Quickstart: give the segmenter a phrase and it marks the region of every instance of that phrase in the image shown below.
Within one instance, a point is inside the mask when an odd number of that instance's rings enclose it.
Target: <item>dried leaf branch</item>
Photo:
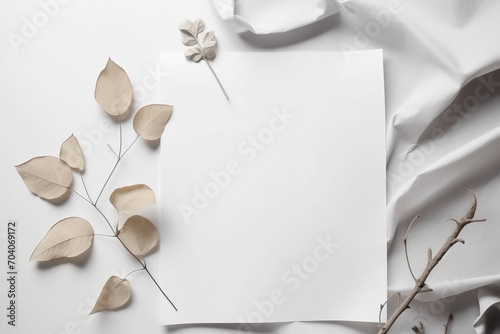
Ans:
[[[464,239],[458,238],[461,232],[468,224],[487,221],[484,219],[474,219],[477,206],[477,199],[474,193],[468,189],[464,189],[471,194],[473,198],[473,202],[465,215],[458,220],[454,219],[448,219],[455,222],[456,226],[454,230],[448,238],[437,254],[433,256],[431,251],[429,249],[427,264],[421,275],[418,278],[414,276],[408,261],[407,246],[407,239],[409,230],[414,222],[419,216],[418,216],[412,221],[404,238],[405,249],[406,257],[411,274],[415,281],[414,287],[407,297],[402,301],[399,304],[397,308],[385,324],[380,324],[378,334],[383,334],[388,332],[398,318],[406,309],[410,308],[410,304],[419,293],[433,290],[425,282],[432,271],[450,249],[457,243],[465,243]],[[423,332],[423,328],[420,326],[414,326],[415,330]],[[446,329],[451,321],[449,320]]]
[[[148,268],[144,257],[158,244],[158,232],[154,224],[146,218],[136,215],[127,219],[122,228],[114,227],[98,206],[98,202],[121,160],[140,137],[146,140],[159,140],[172,113],[173,106],[157,104],[145,106],[134,115],[133,126],[137,136],[127,148],[123,148],[122,120],[131,107],[132,99],[132,89],[130,81],[125,71],[110,59],[97,79],[95,97],[100,106],[119,122],[119,148],[115,162],[95,200],[90,195],[82,173],[85,165],[85,157],[78,141],[73,134],[61,145],[59,158],[47,156],[34,158],[16,167],[29,190],[41,198],[51,201],[62,198],[70,190],[92,206],[103,218],[111,230],[113,235],[122,245],[140,264],[141,268],[131,272],[143,270],[149,275],[153,282],[176,311],[177,309],[153,276]],[[32,261],[49,261],[64,258],[71,258],[81,255],[91,247],[95,234],[92,225],[87,221],[78,217],[70,217],[59,221],[52,227],[35,249],[30,259]],[[155,203],[154,192],[143,183],[115,189],[111,195],[109,200],[119,213],[134,214],[146,206]],[[130,298],[131,290],[129,281],[112,275],[105,284],[91,313],[117,309],[125,306]],[[85,192],[85,196],[70,188],[73,180],[72,170],[79,173]]]
[[[107,310],[114,310],[124,306],[130,299],[131,293],[131,289],[129,281],[126,278],[122,279],[116,276],[113,276],[108,279],[103,288],[99,296],[95,305],[90,314],[101,312]]]
[[[205,23],[199,18],[194,21],[186,20],[179,25],[179,28],[182,34],[182,41],[185,46],[193,46],[185,52],[186,58],[195,62],[199,62],[200,60],[204,60],[215,78],[227,100],[230,100],[221,82],[210,64],[210,61],[215,59],[216,55],[217,40],[214,31],[210,31],[204,34],[201,44],[198,40],[198,36],[205,30]]]

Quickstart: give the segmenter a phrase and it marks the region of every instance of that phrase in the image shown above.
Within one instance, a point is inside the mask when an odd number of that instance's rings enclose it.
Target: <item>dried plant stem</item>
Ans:
[[[449,333],[449,329],[452,321],[453,319],[453,314],[450,314],[448,318],[448,320],[446,324],[444,325],[445,329],[445,330],[444,334],[448,334]]]
[[[397,293],[392,294],[384,303],[380,305],[379,320],[379,324],[382,323],[381,317],[383,308],[384,308],[387,304],[394,296],[398,296],[398,304],[402,303],[401,302],[401,292],[395,292]]]
[[[216,80],[226,98],[229,102],[229,98],[222,84],[217,75],[210,64],[209,60],[204,56],[202,56],[202,58],[205,62],[209,68]],[[199,50],[203,50],[203,45],[201,45],[196,36],[196,45],[201,49]]]
[[[482,222],[487,219],[473,219],[474,217],[477,206],[477,200],[475,195],[472,191],[465,189],[467,191],[473,196],[473,203],[468,211],[460,220],[450,219],[456,223],[455,229],[448,238],[437,254],[433,258],[431,253],[429,253],[428,262],[420,277],[415,279],[415,286],[407,297],[402,301],[386,323],[380,326],[378,334],[383,334],[388,332],[395,322],[404,311],[409,308],[409,306],[417,294],[421,292],[432,291],[426,284],[426,280],[432,271],[450,249],[457,243],[464,243],[464,240],[458,237],[464,227],[471,223]],[[406,236],[409,235],[407,231]]]
[[[94,207],[103,218],[107,224],[110,228],[113,234],[111,237],[115,237],[127,251],[131,255],[134,257],[137,262],[139,262],[142,268],[132,271],[129,275],[135,271],[144,270],[148,274],[155,285],[176,311],[179,311],[158,283],[151,273],[147,267],[145,259],[143,261],[126,247],[126,246],[120,238],[118,238],[118,233],[117,229],[113,228],[111,223],[103,212],[99,208],[97,204],[106,186],[110,180],[116,169],[119,163],[125,155],[135,143],[139,137],[138,135],[131,144],[122,152],[122,141],[123,143],[121,123],[120,121],[120,134],[119,151],[117,156],[117,160],[114,165],[105,182],[101,189],[97,198],[95,201],[92,200],[85,184],[83,176],[82,175],[82,180],[88,198],[86,198],[74,190],[72,189],[76,194],[87,202]]]
[[[144,265],[144,269],[148,274],[152,280],[156,285],[165,298],[166,298],[175,310],[176,311],[178,311],[174,304],[173,303],[166,294],[155,279],[153,275],[150,272],[146,265]]]
[[[143,268],[138,268],[140,269],[136,269],[127,274],[125,277],[122,278],[125,279],[134,273],[136,273],[136,272],[144,270]]]
[[[207,65],[211,71],[219,85],[225,96],[228,101],[229,101],[229,98],[224,88],[215,72],[211,66],[209,60],[205,58],[203,58],[205,61]]]
[[[413,272],[409,259],[408,253],[407,242],[408,235],[411,228],[415,221],[419,218],[420,218],[420,215],[417,215],[411,222],[403,239],[405,254],[407,265],[411,275],[416,282],[417,280],[417,279]]]
[[[107,237],[114,238],[115,236],[116,235],[112,235],[104,234],[95,233],[92,235],[96,236]]]

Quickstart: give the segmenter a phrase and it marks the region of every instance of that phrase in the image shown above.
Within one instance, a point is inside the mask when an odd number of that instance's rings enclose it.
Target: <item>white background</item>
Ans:
[[[480,83],[473,80],[460,95],[462,87],[474,78],[499,68],[500,45],[496,40],[499,30],[498,1],[461,1],[406,3],[386,22],[386,26],[363,40],[358,32],[376,23],[374,11],[390,9],[388,1],[349,1],[341,5],[340,13],[313,26],[274,36],[237,35],[216,14],[209,1],[68,1],[53,11],[53,16],[44,22],[41,2],[31,1],[0,1],[0,93],[2,108],[0,113],[2,158],[0,162],[2,177],[0,196],[0,221],[3,227],[8,219],[18,219],[19,306],[18,328],[8,330],[13,333],[96,333],[115,332],[235,333],[235,325],[162,328],[157,312],[156,292],[151,286],[148,278],[140,273],[134,276],[134,285],[142,287],[134,292],[132,304],[126,310],[87,317],[90,306],[105,280],[112,274],[126,274],[136,266],[119,249],[105,240],[98,240],[92,250],[93,255],[86,263],[43,266],[28,262],[31,251],[53,223],[44,218],[77,215],[95,218],[75,195],[62,207],[54,207],[33,196],[27,191],[13,166],[38,155],[57,155],[61,143],[72,133],[87,140],[89,165],[87,179],[92,180],[94,195],[112,160],[106,144],[117,145],[117,129],[104,124],[107,119],[93,99],[94,82],[109,56],[126,69],[136,90],[136,107],[158,100],[151,77],[160,52],[184,50],[177,27],[182,19],[201,17],[217,34],[220,52],[239,51],[340,50],[348,45],[357,49],[383,48],[385,58],[388,146],[388,168],[395,180],[388,186],[389,230],[397,232],[389,251],[389,288],[407,290],[412,282],[405,266],[400,240],[409,221],[417,213],[427,213],[423,224],[415,227],[410,251],[418,269],[422,267],[428,245],[437,249],[450,231],[436,223],[445,218],[460,217],[470,201],[459,189],[465,185],[477,190],[480,203],[479,215],[489,218],[489,225],[472,227],[466,236],[466,246],[458,245],[435,278],[443,288],[436,293],[435,298],[466,292],[448,299],[419,303],[400,320],[394,332],[410,334],[410,326],[421,320],[431,329],[441,331],[450,310],[456,314],[452,333],[475,333],[472,324],[479,314],[476,287],[498,281],[498,224],[494,225],[500,191],[498,173],[498,151],[496,129],[499,122],[497,86],[479,107],[451,121],[441,117],[453,103],[463,104]],[[151,183],[158,168],[158,152],[139,142],[133,152],[135,158],[120,167],[123,174],[128,175],[149,165],[152,172],[136,174],[134,180],[116,180],[108,189],[128,183]],[[321,333],[342,332],[328,322],[263,325],[262,331],[276,333]],[[40,26],[16,50],[9,41],[9,34],[22,35],[23,25],[35,19]],[[376,332],[372,324],[342,324],[343,331]],[[447,140],[435,141],[425,130],[445,130]],[[412,159],[404,154],[420,140],[426,151],[416,150]],[[124,126],[126,141],[133,137],[130,120]],[[2,227],[0,244],[4,249],[6,229]],[[5,299],[5,282],[2,278],[0,296]],[[146,213],[153,217],[158,213],[152,208]],[[6,258],[3,250],[0,259]]]

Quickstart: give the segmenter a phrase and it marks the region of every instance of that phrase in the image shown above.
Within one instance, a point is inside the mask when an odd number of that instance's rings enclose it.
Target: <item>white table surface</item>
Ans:
[[[61,143],[73,132],[81,138],[85,138],[90,164],[88,169],[95,171],[110,165],[108,144],[116,145],[117,128],[110,129],[107,119],[93,99],[94,82],[109,56],[126,69],[136,90],[136,107],[159,100],[151,80],[159,54],[166,51],[184,51],[177,27],[182,19],[202,17],[208,28],[215,30],[219,41],[219,51],[259,51],[263,52],[342,50],[346,43],[356,45],[356,28],[366,28],[374,19],[373,10],[388,8],[388,2],[349,1],[340,7],[340,14],[328,18],[312,26],[277,35],[257,36],[250,33],[236,34],[219,17],[209,1],[76,1],[61,1],[50,17],[43,15],[43,1],[0,1],[0,94],[2,105],[0,116],[2,158],[0,162],[2,177],[0,196],[0,260],[5,258],[6,223],[10,218],[18,221],[19,310],[16,327],[7,326],[2,314],[1,333],[180,333],[236,333],[237,325],[161,326],[157,294],[146,275],[136,274],[133,284],[141,288],[134,291],[132,304],[125,310],[87,316],[105,279],[112,274],[124,275],[134,268],[134,263],[111,243],[99,242],[93,246],[92,257],[80,264],[42,265],[28,262],[31,251],[52,224],[43,218],[88,214],[88,209],[74,195],[65,206],[55,207],[29,194],[13,166],[38,155],[57,155]],[[450,311],[456,316],[451,333],[475,333],[472,325],[479,313],[477,282],[468,286],[463,282],[472,272],[485,277],[483,284],[496,283],[498,271],[498,228],[494,227],[499,187],[493,188],[498,181],[497,162],[484,160],[496,150],[483,150],[479,143],[464,153],[476,159],[477,175],[468,166],[461,183],[460,175],[450,181],[451,176],[433,175],[433,163],[497,127],[500,101],[495,91],[481,107],[484,112],[472,114],[450,131],[450,122],[441,126],[451,138],[424,157],[425,163],[419,164],[407,175],[400,175],[405,154],[417,140],[426,138],[425,130],[432,130],[428,120],[436,118],[454,101],[464,101],[480,83],[473,81],[460,93],[461,87],[474,78],[497,68],[500,61],[497,43],[491,41],[500,28],[492,13],[498,13],[498,4],[486,0],[472,6],[453,1],[446,4],[408,4],[388,30],[376,34],[357,49],[383,48],[385,57],[388,147],[388,169],[400,173],[398,181],[388,185],[391,234],[389,246],[389,290],[408,289],[412,281],[405,264],[400,240],[411,217],[417,213],[427,214],[426,222],[414,229],[411,254],[417,267],[424,263],[427,245],[437,248],[446,237],[447,230],[428,230],[440,220],[451,217],[458,218],[467,207],[469,198],[460,192],[460,186],[467,185],[479,190],[480,214],[490,219],[487,226],[473,226],[481,232],[466,234],[467,244],[452,253],[436,278],[436,283],[451,282],[436,293],[449,298],[417,303],[398,322],[392,332],[411,333],[410,327],[420,320],[430,332],[440,332]],[[375,333],[374,324],[333,323],[264,324],[257,331],[264,333]],[[140,172],[146,163],[158,172],[159,152],[138,143],[134,153],[139,157],[120,167],[125,175],[137,175],[137,181],[153,185],[158,174]],[[21,35],[29,34],[16,49],[9,40],[13,33]],[[99,183],[106,172],[89,172],[88,177]],[[29,32],[25,22],[34,20],[41,26]],[[4,306],[6,286],[2,278],[0,304]],[[149,263],[154,264],[159,252],[150,257]],[[126,132],[132,138],[131,125],[128,121]],[[413,78],[407,78],[414,63]],[[447,170],[458,170],[450,163]],[[424,171],[422,179],[413,177]],[[154,208],[148,213],[153,216],[157,214]],[[437,180],[445,180],[443,186],[439,186]],[[478,16],[485,24],[476,23]]]

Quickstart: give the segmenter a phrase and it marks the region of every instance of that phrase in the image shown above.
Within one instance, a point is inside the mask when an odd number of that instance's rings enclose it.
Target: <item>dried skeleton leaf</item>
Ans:
[[[41,157],[36,157],[22,164],[16,166],[16,168],[29,190],[40,197],[47,200],[55,200],[60,198],[65,194],[72,183],[73,178],[71,168],[63,161],[57,158],[49,156],[43,156]]]
[[[197,47],[190,48],[187,50],[186,50],[184,54],[186,58],[195,62],[197,62],[201,60],[203,55],[202,56],[202,51],[199,47],[195,46]]]
[[[212,68],[209,61],[214,60],[216,57],[217,40],[214,31],[207,31],[204,35],[200,43],[198,39],[200,33],[204,31],[205,25],[201,19],[196,19],[195,21],[185,20],[179,26],[182,36],[182,40],[183,44],[190,47],[185,51],[184,56],[189,60],[196,62],[199,62],[204,59],[217,81],[227,100],[230,100],[215,72]]]
[[[109,114],[113,116],[120,116],[125,114],[128,110],[132,102],[133,92],[130,80],[126,72],[119,66],[110,59],[109,59],[105,67],[98,77],[95,89],[95,98],[99,105]]]
[[[189,46],[195,45],[197,42],[197,37],[200,33],[204,31],[205,27],[204,21],[198,18],[194,22],[189,20],[184,20],[179,26],[179,28],[182,33],[182,41],[184,45]]]
[[[70,258],[78,256],[87,250],[92,244],[94,235],[94,231],[91,224],[87,221],[78,217],[70,217],[62,220],[53,225],[46,235],[38,245],[31,256],[29,261],[47,261],[64,258]]]
[[[213,31],[209,31],[204,35],[203,42],[203,47],[206,48],[213,48],[217,45],[217,41],[215,36],[215,32]]]
[[[187,49],[185,53],[184,51],[184,56],[186,56],[186,58],[195,62],[199,62],[202,59],[203,55],[203,54],[200,48],[196,46],[195,47]]]
[[[203,59],[214,60],[216,55],[215,49],[217,44],[217,42],[214,31],[207,32],[203,37],[202,43],[200,44],[197,39],[200,33],[204,31],[205,25],[201,19],[196,19],[195,21],[185,20],[178,26],[182,34],[182,41],[185,46],[195,46],[185,51],[185,57],[195,62],[198,62]]]
[[[72,134],[62,145],[61,147],[59,156],[61,160],[65,161],[71,168],[75,169],[80,172],[84,172],[85,160],[84,156],[80,145],[76,137]]]
[[[151,188],[146,185],[142,184],[138,184],[115,189],[110,196],[110,200],[111,204],[115,207],[118,212],[132,214],[139,211],[146,206],[150,205],[155,203],[155,197],[154,193]]]
[[[99,296],[95,305],[90,314],[93,314],[104,311],[117,309],[123,306],[130,300],[131,294],[131,287],[129,282],[127,279],[123,279],[116,276],[113,276],[108,279],[103,288]]]
[[[202,46],[203,44],[203,57],[209,60],[214,60],[216,56],[216,52],[215,51],[217,44],[217,42],[214,31],[208,31],[204,36]]]
[[[155,140],[159,139],[172,113],[173,106],[169,105],[159,104],[154,104],[145,106],[139,110],[134,117],[133,123],[133,127],[136,133],[142,138],[146,140]]]
[[[146,218],[137,215],[131,217],[124,223],[123,228],[118,232],[118,237],[123,243],[134,255],[139,256],[145,255],[157,245],[158,241],[158,233],[154,224]]]

